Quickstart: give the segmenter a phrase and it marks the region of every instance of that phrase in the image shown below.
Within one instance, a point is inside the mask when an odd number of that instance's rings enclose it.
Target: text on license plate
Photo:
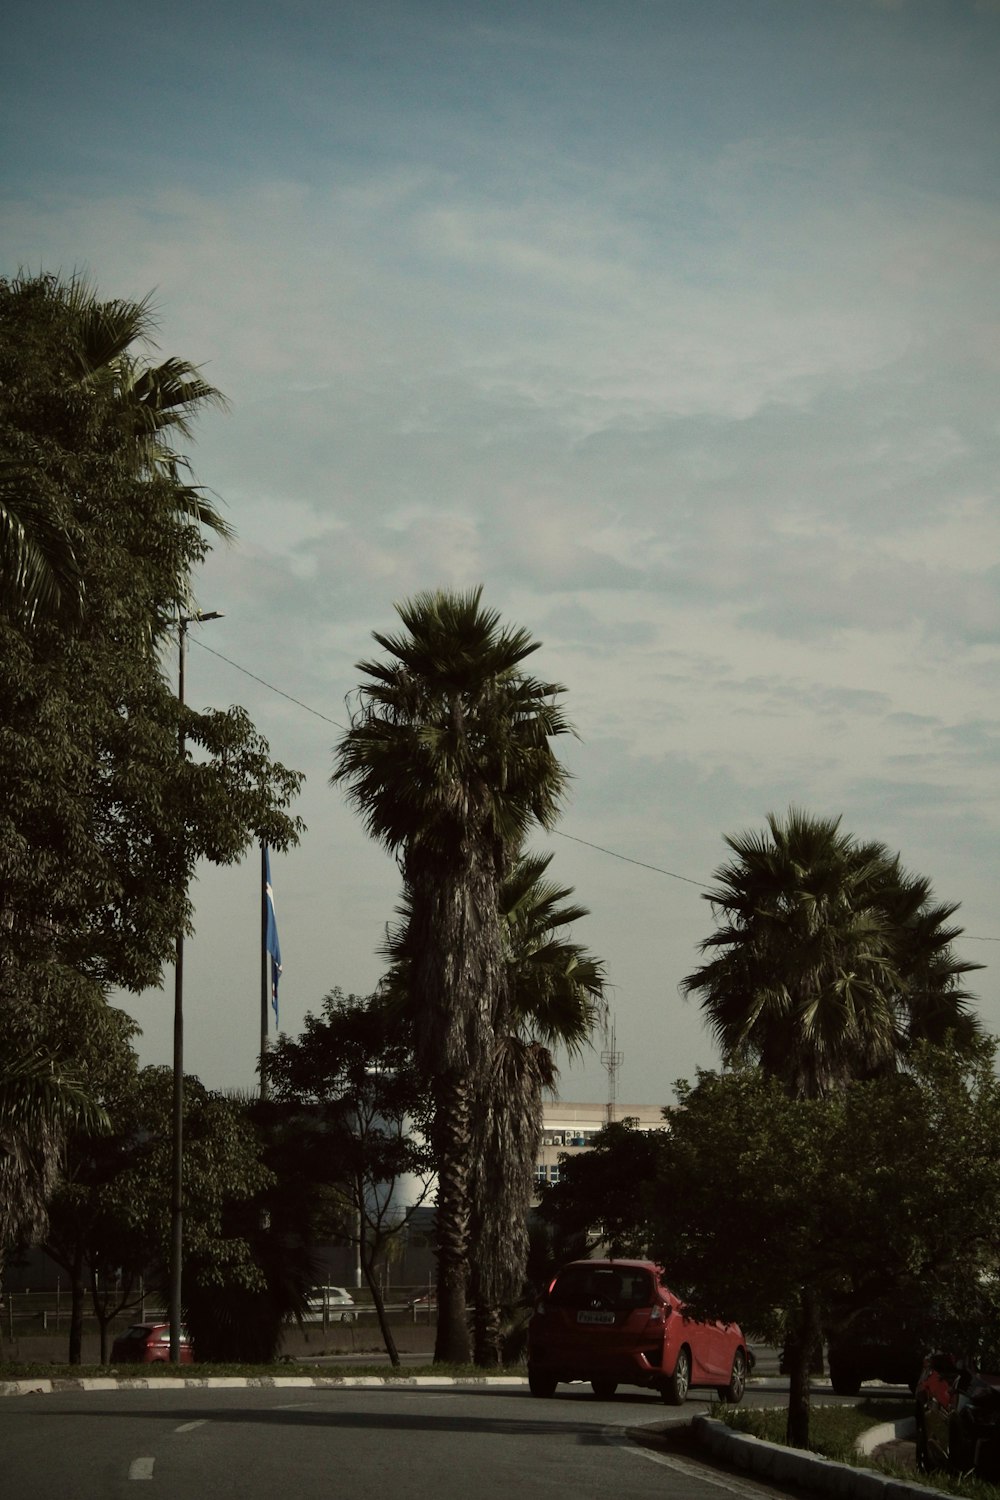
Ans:
[[[582,1310],[577,1312],[577,1323],[582,1324],[601,1324],[612,1325],[615,1321],[615,1315],[613,1311],[601,1310]]]

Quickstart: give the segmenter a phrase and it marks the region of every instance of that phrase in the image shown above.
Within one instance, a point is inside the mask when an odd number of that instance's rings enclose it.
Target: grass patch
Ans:
[[[839,1462],[858,1463],[858,1458],[853,1445],[862,1434],[880,1423],[901,1420],[912,1415],[912,1403],[902,1402],[863,1402],[856,1406],[838,1405],[812,1405],[810,1417],[810,1451]],[[732,1428],[775,1443],[784,1444],[787,1418],[786,1408],[763,1408],[719,1406],[717,1414]]]
[[[920,1483],[965,1500],[1000,1500],[1000,1487],[969,1476],[952,1475],[942,1470],[925,1476],[891,1463],[882,1463],[857,1455],[853,1444],[863,1433],[884,1422],[894,1422],[912,1416],[912,1402],[869,1401],[854,1406],[812,1405],[810,1417],[810,1450],[832,1460],[858,1467],[876,1467],[904,1481]],[[720,1407],[712,1412],[734,1429],[776,1443],[784,1444],[787,1415],[785,1408],[756,1409],[749,1407]]]

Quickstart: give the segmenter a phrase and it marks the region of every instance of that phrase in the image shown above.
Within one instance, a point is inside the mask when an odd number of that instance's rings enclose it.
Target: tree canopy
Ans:
[[[719,925],[700,946],[710,959],[683,980],[684,992],[700,996],[703,1010],[727,1065],[754,1061],[796,1094],[820,1095],[856,1079],[894,1072],[921,1040],[942,1041],[950,1034],[959,1044],[973,1047],[981,1030],[960,979],[981,965],[960,960],[951,947],[963,930],[949,923],[957,906],[934,903],[929,881],[908,873],[882,843],[861,841],[840,829],[840,819],[813,816],[793,807],[784,819],[769,814],[767,831],[725,838],[735,857],[715,872],[716,886],[706,893]]]
[[[189,924],[188,884],[198,859],[233,862],[257,839],[281,849],[296,841],[301,823],[287,811],[302,778],[278,764],[242,709],[197,713],[180,707],[168,666],[179,620],[193,609],[193,574],[213,535],[230,529],[186,475],[186,460],[174,445],[201,409],[222,400],[191,366],[173,358],[150,365],[141,352],[151,326],[147,304],[100,300],[83,282],[43,275],[0,281],[0,769],[5,791],[0,813],[0,1012],[64,1007],[88,997],[97,1006],[111,986],[135,990],[158,984],[179,932]],[[57,1054],[28,1052],[4,1062],[5,1088],[29,1075],[63,1080],[63,1100],[71,1101],[72,1077]],[[4,1168],[30,1157],[16,1141]],[[21,1090],[20,1119],[27,1124],[30,1096]]]
[[[472,1159],[471,1113],[476,1088],[493,1059],[495,1029],[507,986],[500,890],[530,826],[554,821],[567,777],[551,742],[570,728],[558,701],[562,688],[527,675],[522,664],[539,646],[525,630],[506,626],[474,591],[424,593],[397,607],[404,632],[374,635],[388,657],[358,663],[364,678],[352,710],[351,724],[336,749],[333,782],[344,787],[372,835],[398,857],[409,904],[407,946],[415,1057],[422,1072],[433,1082],[435,1103],[432,1136],[437,1165],[438,1304],[437,1359],[464,1363],[470,1355],[465,1298],[469,1272],[469,1175]]]

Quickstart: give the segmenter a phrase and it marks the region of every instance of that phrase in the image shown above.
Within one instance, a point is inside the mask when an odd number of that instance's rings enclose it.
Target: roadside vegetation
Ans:
[[[952,1475],[939,1469],[930,1474],[915,1474],[913,1470],[876,1457],[858,1455],[854,1446],[858,1439],[875,1425],[902,1420],[912,1415],[912,1402],[895,1403],[868,1400],[855,1405],[817,1406],[812,1409],[809,1450],[833,1461],[866,1468],[876,1468],[910,1482],[918,1482],[946,1494],[963,1497],[967,1500],[1000,1500],[1000,1486],[989,1484],[970,1475]],[[772,1443],[784,1444],[786,1440],[784,1413],[777,1409],[720,1407],[712,1413],[733,1429]]]

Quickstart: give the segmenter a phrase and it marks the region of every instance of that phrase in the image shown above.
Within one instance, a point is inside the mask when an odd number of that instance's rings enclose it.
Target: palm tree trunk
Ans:
[[[456,1073],[451,1073],[438,1080],[433,1140],[438,1172],[438,1191],[436,1208],[438,1317],[434,1359],[436,1363],[467,1364],[471,1362],[471,1343],[468,1324],[467,1301],[470,1205],[469,1182],[471,1151],[470,1108],[471,1091],[468,1078]]]
[[[499,1368],[503,1362],[501,1323],[501,1308],[493,1302],[489,1302],[477,1291],[473,1319],[474,1341],[474,1363],[481,1368]]]

